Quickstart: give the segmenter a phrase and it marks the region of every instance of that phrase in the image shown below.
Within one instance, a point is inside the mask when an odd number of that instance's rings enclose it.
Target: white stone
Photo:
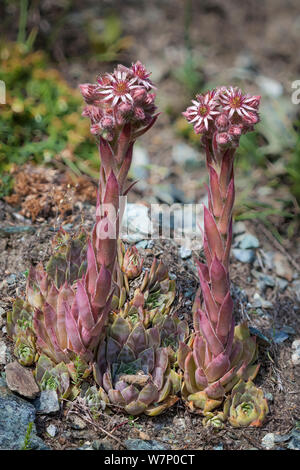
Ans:
[[[57,433],[57,427],[55,425],[51,424],[46,428],[46,430],[47,434],[51,437],[55,437],[55,436]]]
[[[269,450],[275,447],[275,437],[273,433],[269,433],[265,435],[262,440],[262,445],[265,449]]]
[[[292,358],[291,358],[293,365],[300,365],[300,348],[299,348],[292,354]]]
[[[298,349],[300,348],[300,339],[295,339],[292,344],[292,348],[297,350]]]
[[[0,345],[0,364],[4,364],[3,365],[7,364],[7,356],[8,350],[6,345],[3,340],[2,342],[1,340]]]

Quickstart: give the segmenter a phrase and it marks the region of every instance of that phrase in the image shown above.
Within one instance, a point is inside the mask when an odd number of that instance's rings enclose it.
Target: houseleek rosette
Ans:
[[[171,360],[166,347],[161,347],[161,340],[159,327],[145,329],[142,323],[138,323],[133,327],[125,318],[117,317],[109,328],[105,340],[100,344],[97,357],[97,361],[94,367],[94,374],[104,399],[112,405],[118,407],[132,415],[138,415],[142,413],[152,416],[158,415],[178,401],[176,394],[180,391],[180,377],[172,368]]]
[[[176,295],[176,288],[175,281],[170,279],[167,268],[162,261],[159,262],[154,258],[150,270],[145,270],[144,277],[142,278],[140,286],[135,289],[130,300],[129,283],[128,288],[123,286],[123,279],[119,277],[119,287],[120,297],[114,295],[112,306],[117,315],[121,315],[133,322],[137,321],[141,321],[147,328],[161,321],[163,318],[168,316]]]
[[[182,396],[186,401],[191,410],[199,409],[205,414],[210,412],[221,404],[226,393],[241,379],[247,380],[249,378],[254,379],[258,372],[260,366],[255,363],[257,355],[257,350],[255,338],[251,337],[247,326],[243,324],[235,327],[234,333],[229,340],[229,346],[218,354],[214,360],[209,360],[206,355],[208,348],[206,341],[201,334],[197,333],[192,337],[189,346],[181,341],[178,353],[178,362],[180,367],[184,372],[184,382],[182,390]],[[194,326],[196,333],[198,330],[198,315],[196,311],[195,315]]]
[[[37,358],[36,339],[33,329],[32,318],[32,308],[30,304],[17,297],[13,305],[13,310],[7,313],[7,331],[8,335],[14,342],[14,353],[20,363],[25,366],[29,366],[33,364]]]
[[[227,398],[224,404],[224,415],[229,421],[232,426],[237,427],[243,427],[247,426],[260,427],[263,423],[268,411],[268,405],[262,390],[256,387],[250,379],[246,382],[240,380],[231,391],[231,396]]]

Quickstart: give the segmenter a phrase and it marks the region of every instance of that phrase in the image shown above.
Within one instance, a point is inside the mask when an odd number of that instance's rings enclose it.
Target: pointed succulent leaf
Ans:
[[[187,399],[192,407],[192,409],[195,407],[202,410],[204,412],[202,413],[207,413],[218,407],[222,402],[222,400],[212,399],[207,396],[204,390],[193,394],[190,394],[187,398]]]

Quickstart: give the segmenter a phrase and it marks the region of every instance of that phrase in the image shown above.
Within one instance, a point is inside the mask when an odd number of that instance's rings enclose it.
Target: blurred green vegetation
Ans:
[[[195,50],[193,47],[191,37],[192,8],[192,0],[184,0],[184,60],[182,65],[174,69],[173,74],[175,79],[182,84],[185,89],[190,95],[192,98],[197,93],[201,92],[202,88],[204,85],[204,77],[202,72],[203,68],[200,60],[195,54]]]
[[[120,53],[124,50],[128,49],[132,44],[132,36],[123,36],[123,32],[122,23],[119,17],[115,14],[110,14],[100,20],[96,19],[89,22],[86,28],[93,58],[100,61],[108,61],[108,62],[117,60]]]
[[[0,173],[8,172],[13,164],[21,165],[30,160],[39,163],[50,163],[57,160],[62,161],[77,173],[84,172],[91,175],[97,174],[96,170],[99,166],[99,159],[94,139],[89,132],[89,122],[81,116],[80,112],[83,102],[79,91],[70,88],[57,70],[52,69],[49,65],[46,54],[40,51],[34,52],[29,52],[25,44],[12,43],[0,44],[0,56],[1,62],[0,79],[4,81],[6,86],[6,105],[1,105],[0,124]]]

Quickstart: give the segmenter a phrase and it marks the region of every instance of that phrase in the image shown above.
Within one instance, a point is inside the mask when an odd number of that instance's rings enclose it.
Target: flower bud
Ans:
[[[148,105],[153,104],[155,102],[156,94],[154,93],[147,93],[147,96],[145,102]]]
[[[128,248],[125,253],[122,266],[122,271],[127,275],[128,279],[133,279],[140,275],[141,271],[142,271],[143,261],[145,261],[141,257],[136,247],[134,246]]]
[[[242,133],[243,126],[238,124],[236,125],[231,125],[228,131],[229,135],[233,137],[240,137]]]
[[[81,93],[84,99],[87,103],[91,104],[99,97],[98,88],[99,88],[97,84],[84,83],[86,84],[84,84],[79,85],[79,86]]]
[[[220,133],[217,133],[216,137],[216,141],[219,146],[223,147],[229,145],[231,141],[231,137],[228,132],[224,132]]]
[[[134,109],[134,114],[136,119],[140,120],[144,120],[145,118],[145,113],[142,107],[136,106]]]
[[[114,127],[115,123],[115,121],[113,117],[108,115],[104,115],[102,119],[100,120],[100,124],[101,128],[106,130],[110,130]]]
[[[245,122],[249,125],[253,125],[259,122],[259,118],[258,114],[254,113],[249,111],[247,116],[244,117],[244,122]]]
[[[220,115],[216,117],[215,124],[218,131],[223,132],[227,130],[228,129],[229,121],[229,120],[226,114],[220,114]]]
[[[260,104],[261,96],[259,95],[255,95],[257,96],[253,96],[251,102],[250,101],[249,106],[254,107],[252,108],[258,109]]]
[[[147,98],[147,94],[146,90],[142,88],[138,88],[133,91],[132,96],[135,103],[140,103],[145,102],[146,98]]]
[[[91,133],[94,135],[100,135],[102,131],[102,128],[99,122],[97,123],[92,125],[90,129]]]
[[[129,117],[132,112],[132,106],[128,103],[122,103],[118,108],[119,113],[125,118]]]
[[[103,113],[101,109],[97,107],[92,105],[88,105],[83,109],[82,116],[87,117],[89,117],[92,123],[93,124],[94,124],[100,121],[103,115]]]

